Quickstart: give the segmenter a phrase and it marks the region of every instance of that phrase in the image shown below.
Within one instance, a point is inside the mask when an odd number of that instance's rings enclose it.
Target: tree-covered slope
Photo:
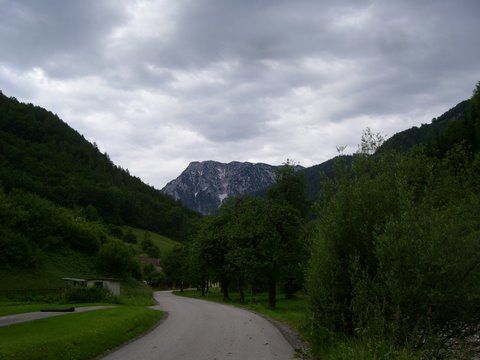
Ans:
[[[470,104],[470,100],[466,100],[461,102],[437,118],[434,118],[430,124],[423,124],[419,127],[413,127],[395,134],[387,140],[385,142],[382,147],[382,150],[394,150],[405,151],[409,150],[415,146],[428,143],[445,133],[445,132],[451,123],[463,119],[469,110]]]
[[[87,208],[91,217],[99,216],[106,222],[122,225],[126,224],[158,232],[165,235],[179,239],[185,236],[191,223],[198,215],[167,195],[144,183],[138,178],[130,175],[128,171],[114,165],[107,154],[102,154],[95,145],[90,143],[81,135],[70,127],[54,114],[40,107],[29,104],[20,103],[16,99],[7,97],[0,92],[0,185],[7,191],[16,188],[37,194],[65,207],[73,208],[80,207]]]
[[[320,186],[323,181],[328,178],[332,178],[334,174],[335,167],[335,163],[339,157],[335,157],[320,164],[316,165],[300,170],[299,173],[303,176],[305,185],[305,190],[307,197],[311,200],[315,199],[320,190]],[[350,164],[352,160],[352,156],[346,155],[341,156],[347,164]]]
[[[444,153],[450,148],[452,144],[463,141],[472,146],[476,146],[475,137],[480,139],[480,133],[476,135],[477,130],[474,129],[474,125],[470,119],[474,118],[470,115],[473,110],[471,106],[471,100],[466,100],[461,102],[437,118],[434,118],[430,124],[424,124],[419,127],[413,127],[395,134],[384,142],[378,150],[380,152],[391,150],[406,152],[416,146],[424,146],[431,152],[439,152]],[[315,199],[320,190],[323,179],[332,177],[334,173],[334,165],[337,157],[325,162],[308,168],[303,169],[299,172],[303,175],[305,182],[306,193],[309,199]],[[353,156],[342,156],[347,165],[351,164]]]

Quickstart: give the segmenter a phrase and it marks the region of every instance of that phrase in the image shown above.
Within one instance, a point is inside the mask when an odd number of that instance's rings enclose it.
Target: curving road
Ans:
[[[223,359],[248,360],[267,360],[272,359],[285,360],[293,358],[294,350],[276,328],[264,318],[245,310],[226,305],[200,300],[176,296],[169,292],[156,292],[154,296],[159,303],[158,307],[167,313],[165,320],[151,332],[111,353],[104,358],[110,360],[130,359],[183,360],[219,360]]]

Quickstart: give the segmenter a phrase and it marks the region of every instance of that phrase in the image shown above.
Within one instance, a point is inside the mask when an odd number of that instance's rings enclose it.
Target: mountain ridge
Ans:
[[[270,165],[265,163],[258,163],[234,161],[227,163],[211,160],[204,161],[192,161],[182,173],[175,179],[166,184],[162,191],[177,200],[179,200],[187,207],[206,215],[215,211],[227,197],[257,193],[269,187],[275,182],[276,170],[279,166]]]

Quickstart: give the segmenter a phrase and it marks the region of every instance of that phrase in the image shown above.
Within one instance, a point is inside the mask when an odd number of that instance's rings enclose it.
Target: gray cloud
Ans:
[[[4,93],[41,105],[55,112],[110,154],[113,160],[159,188],[178,174],[190,161],[212,159],[223,161],[240,160],[280,163],[289,156],[309,166],[335,155],[335,145],[344,144],[354,151],[362,129],[367,126],[389,135],[411,126],[426,122],[470,95],[474,85],[480,78],[480,22],[480,4],[477,0],[383,1],[231,1],[209,0],[67,1],[24,1],[0,0],[0,87]]]

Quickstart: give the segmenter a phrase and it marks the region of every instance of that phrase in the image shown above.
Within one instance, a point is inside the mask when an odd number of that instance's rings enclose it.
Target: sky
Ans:
[[[476,82],[480,80],[480,0],[405,0],[401,1],[327,0],[322,1],[178,0],[140,1],[128,0],[0,0],[0,90],[6,95],[47,108],[94,143],[116,163],[155,187],[160,188],[180,174],[191,161],[214,160],[225,162],[244,161],[280,164],[290,157],[305,167],[320,163],[336,155],[336,146],[347,146],[345,153],[355,152],[363,130],[367,127],[388,137],[399,131],[428,122],[471,95]]]

